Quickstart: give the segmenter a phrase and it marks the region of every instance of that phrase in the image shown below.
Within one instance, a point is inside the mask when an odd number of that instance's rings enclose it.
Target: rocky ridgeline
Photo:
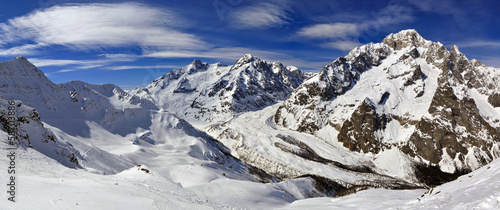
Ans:
[[[146,87],[133,90],[132,93],[149,100],[153,101],[161,107],[171,112],[182,116],[190,121],[198,121],[212,123],[224,122],[241,113],[260,109],[287,98],[289,94],[307,78],[312,76],[294,67],[286,67],[279,62],[268,62],[247,54],[229,66],[218,63],[209,64],[196,60],[191,64],[172,71],[156,80]]]
[[[322,69],[319,74],[307,80],[295,90],[277,111],[274,117],[276,124],[297,131],[313,133],[327,126],[335,127],[339,134],[334,138],[351,151],[376,154],[395,147],[414,159],[416,163],[427,163],[449,173],[460,173],[473,170],[492,161],[499,156],[500,131],[498,120],[489,117],[478,108],[478,97],[474,97],[473,91],[486,96],[491,107],[499,107],[500,71],[482,64],[476,60],[468,60],[455,46],[451,46],[449,51],[440,43],[425,40],[414,30],[407,30],[387,36],[380,44],[369,44],[356,48],[345,57],[341,57]],[[336,101],[338,97],[346,93],[358,85],[371,89],[386,84],[359,84],[361,75],[373,69],[383,69],[385,79],[397,87],[392,89],[381,89],[379,98],[368,96],[354,104],[342,104],[349,108],[342,116],[331,104],[340,105]],[[424,108],[426,112],[419,116],[413,113],[412,107],[405,108],[384,104],[388,100],[403,102],[408,98],[416,101],[425,94],[433,94],[431,102],[421,102],[420,109]],[[396,129],[411,129],[410,135],[400,135],[391,140],[386,137]],[[435,78],[431,78],[422,71],[424,67],[428,69],[435,69],[440,72]],[[432,80],[438,81],[435,87],[427,87]]]

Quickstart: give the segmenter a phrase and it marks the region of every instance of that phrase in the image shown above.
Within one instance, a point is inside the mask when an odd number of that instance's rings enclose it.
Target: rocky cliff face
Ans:
[[[424,40],[415,30],[407,30],[387,36],[380,44],[370,44],[356,48],[345,57],[341,57],[327,66],[317,75],[307,80],[295,90],[277,111],[274,117],[276,124],[292,130],[313,133],[328,127],[334,127],[338,136],[332,136],[328,141],[337,141],[354,152],[377,154],[392,148],[397,148],[417,162],[437,166],[442,172],[455,173],[476,169],[499,156],[500,132],[498,101],[500,70],[485,66],[476,60],[468,60],[455,46],[451,46],[449,52],[441,43]]]
[[[303,132],[313,132],[323,127],[329,111],[321,106],[326,102],[330,101],[339,95],[343,94],[354,86],[357,82],[361,74],[372,66],[378,66],[392,51],[388,46],[381,44],[370,44],[355,49],[349,53],[346,57],[341,57],[323,68],[317,75],[306,81],[293,92],[281,107],[277,111],[274,119],[276,124]]]

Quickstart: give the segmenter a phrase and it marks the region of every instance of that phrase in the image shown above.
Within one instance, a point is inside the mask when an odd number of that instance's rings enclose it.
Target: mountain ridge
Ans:
[[[171,112],[185,117],[192,123],[200,122],[217,123],[226,121],[242,112],[256,110],[285,99],[293,89],[301,84],[303,80],[310,75],[294,67],[286,67],[278,62],[271,63],[260,59],[250,54],[245,54],[232,65],[228,66],[219,63],[209,64],[196,60],[180,69],[176,69],[154,81],[148,87],[133,89],[131,93],[153,101],[161,107]],[[180,100],[184,101],[176,104]]]
[[[282,127],[303,132],[315,133],[323,128],[330,127],[336,130],[338,140],[349,150],[364,153],[378,153],[382,150],[395,146],[405,153],[422,162],[439,167],[444,171],[451,173],[467,170],[473,170],[491,161],[498,156],[499,134],[499,113],[483,97],[492,98],[494,93],[500,91],[498,81],[500,74],[497,69],[486,67],[476,60],[469,61],[454,44],[447,51],[442,44],[425,40],[414,30],[405,30],[398,33],[389,35],[379,44],[372,43],[355,48],[345,57],[341,57],[325,67],[318,75],[306,81],[296,89],[277,111],[273,120]],[[346,94],[358,99],[350,103],[341,102],[348,100]],[[371,95],[361,91],[371,89]],[[397,132],[404,132],[406,136],[398,135]],[[476,107],[476,100],[482,107]],[[421,104],[418,109],[414,104]],[[401,142],[408,144],[401,147]],[[409,104],[405,101],[415,101]],[[394,140],[400,143],[394,145]]]
[[[312,75],[278,62],[269,62],[247,53],[232,65],[205,63],[196,59],[192,63],[163,75],[144,88],[125,91],[113,84],[93,85],[78,80],[56,85],[24,57],[0,63],[0,96],[0,113],[7,99],[13,99],[21,103],[21,120],[31,116],[29,123],[19,124],[24,130],[21,136],[33,132],[42,137],[40,142],[31,140],[34,149],[68,167],[85,169],[104,174],[114,174],[145,162],[173,158],[180,162],[187,160],[203,163],[197,170],[216,171],[209,176],[251,181],[277,182],[281,185],[302,183],[301,189],[312,194],[296,193],[301,197],[328,195],[344,195],[368,188],[412,189],[439,185],[480,167],[500,157],[500,96],[500,70],[483,65],[479,60],[470,60],[453,44],[448,51],[441,43],[426,40],[415,30],[406,30],[386,36],[380,43],[371,43],[358,47],[327,65],[317,74]],[[147,163],[150,170],[191,186],[192,183],[171,172],[172,168],[187,172],[199,166],[163,166]],[[28,149],[30,140],[27,136],[22,142]]]

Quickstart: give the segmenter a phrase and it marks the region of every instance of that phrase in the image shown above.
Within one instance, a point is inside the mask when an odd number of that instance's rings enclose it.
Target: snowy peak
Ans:
[[[246,64],[251,63],[255,63],[262,62],[262,60],[261,59],[251,55],[252,54],[245,54],[244,56],[237,60],[233,66],[232,65],[231,71],[239,69],[241,67]]]
[[[404,30],[397,33],[388,35],[385,39],[383,39],[382,43],[386,44],[392,48],[396,50],[399,50],[410,46],[419,47],[425,47],[426,45],[429,41],[425,40],[416,30],[412,29],[407,29],[409,30]]]
[[[238,113],[259,109],[285,99],[293,89],[299,86],[309,75],[296,68],[291,71],[279,62],[271,63],[246,53],[231,66],[227,66],[219,63],[213,64],[207,64],[197,60],[187,66],[172,71],[158,79],[143,89],[136,89],[131,93],[152,101],[160,107],[184,117],[191,122],[222,122],[228,120]]]
[[[241,63],[240,64],[248,63],[258,59],[260,60],[259,58],[255,57],[250,54],[245,54],[245,55],[241,57],[241,58],[237,60],[235,64]]]
[[[473,170],[491,161],[499,152],[500,112],[494,108],[500,105],[499,92],[500,70],[482,65],[477,61],[470,61],[453,44],[448,51],[442,44],[425,40],[414,30],[405,30],[388,36],[380,43],[372,43],[353,49],[347,56],[339,58],[327,66],[317,75],[305,81],[302,85],[295,89],[275,114],[274,120],[277,125],[293,130],[315,134],[323,129],[333,129],[337,135],[333,141],[338,141],[353,152],[379,154],[392,148],[397,148],[419,164],[430,164],[443,172],[459,174],[469,170]]]
[[[54,85],[44,74],[44,73],[31,63],[24,57],[20,56],[12,60],[0,62],[0,82],[4,83],[11,83],[16,81],[39,80],[47,85]]]
[[[191,64],[185,67],[183,67],[183,69],[187,69],[187,74],[193,74],[199,71],[203,71],[206,70],[209,65],[209,64],[201,62],[200,60],[196,59],[191,63]]]
[[[117,86],[109,84],[105,85],[93,85],[83,82],[77,81],[60,84],[55,84],[48,79],[44,74],[24,57],[19,57],[13,60],[0,63],[0,84],[3,86],[0,89],[0,95],[8,99],[20,100],[24,104],[36,109],[44,122],[57,127],[72,135],[89,136],[87,122],[95,122],[105,127],[109,128],[109,131],[125,135],[130,132],[134,132],[137,127],[137,123],[142,124],[138,127],[148,127],[149,110],[155,110],[158,108],[149,101],[141,99],[136,96],[130,95]],[[134,120],[135,126],[129,123]]]

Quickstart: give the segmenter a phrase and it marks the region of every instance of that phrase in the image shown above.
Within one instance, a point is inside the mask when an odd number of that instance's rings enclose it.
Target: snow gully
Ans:
[[[17,132],[15,116],[16,114],[15,101],[9,101],[7,122],[8,138],[8,143],[9,147],[7,149],[8,153],[7,155],[7,159],[9,163],[7,172],[9,175],[7,186],[8,200],[14,202],[15,202],[16,190],[16,158],[17,142],[16,144],[17,135],[16,137]]]

